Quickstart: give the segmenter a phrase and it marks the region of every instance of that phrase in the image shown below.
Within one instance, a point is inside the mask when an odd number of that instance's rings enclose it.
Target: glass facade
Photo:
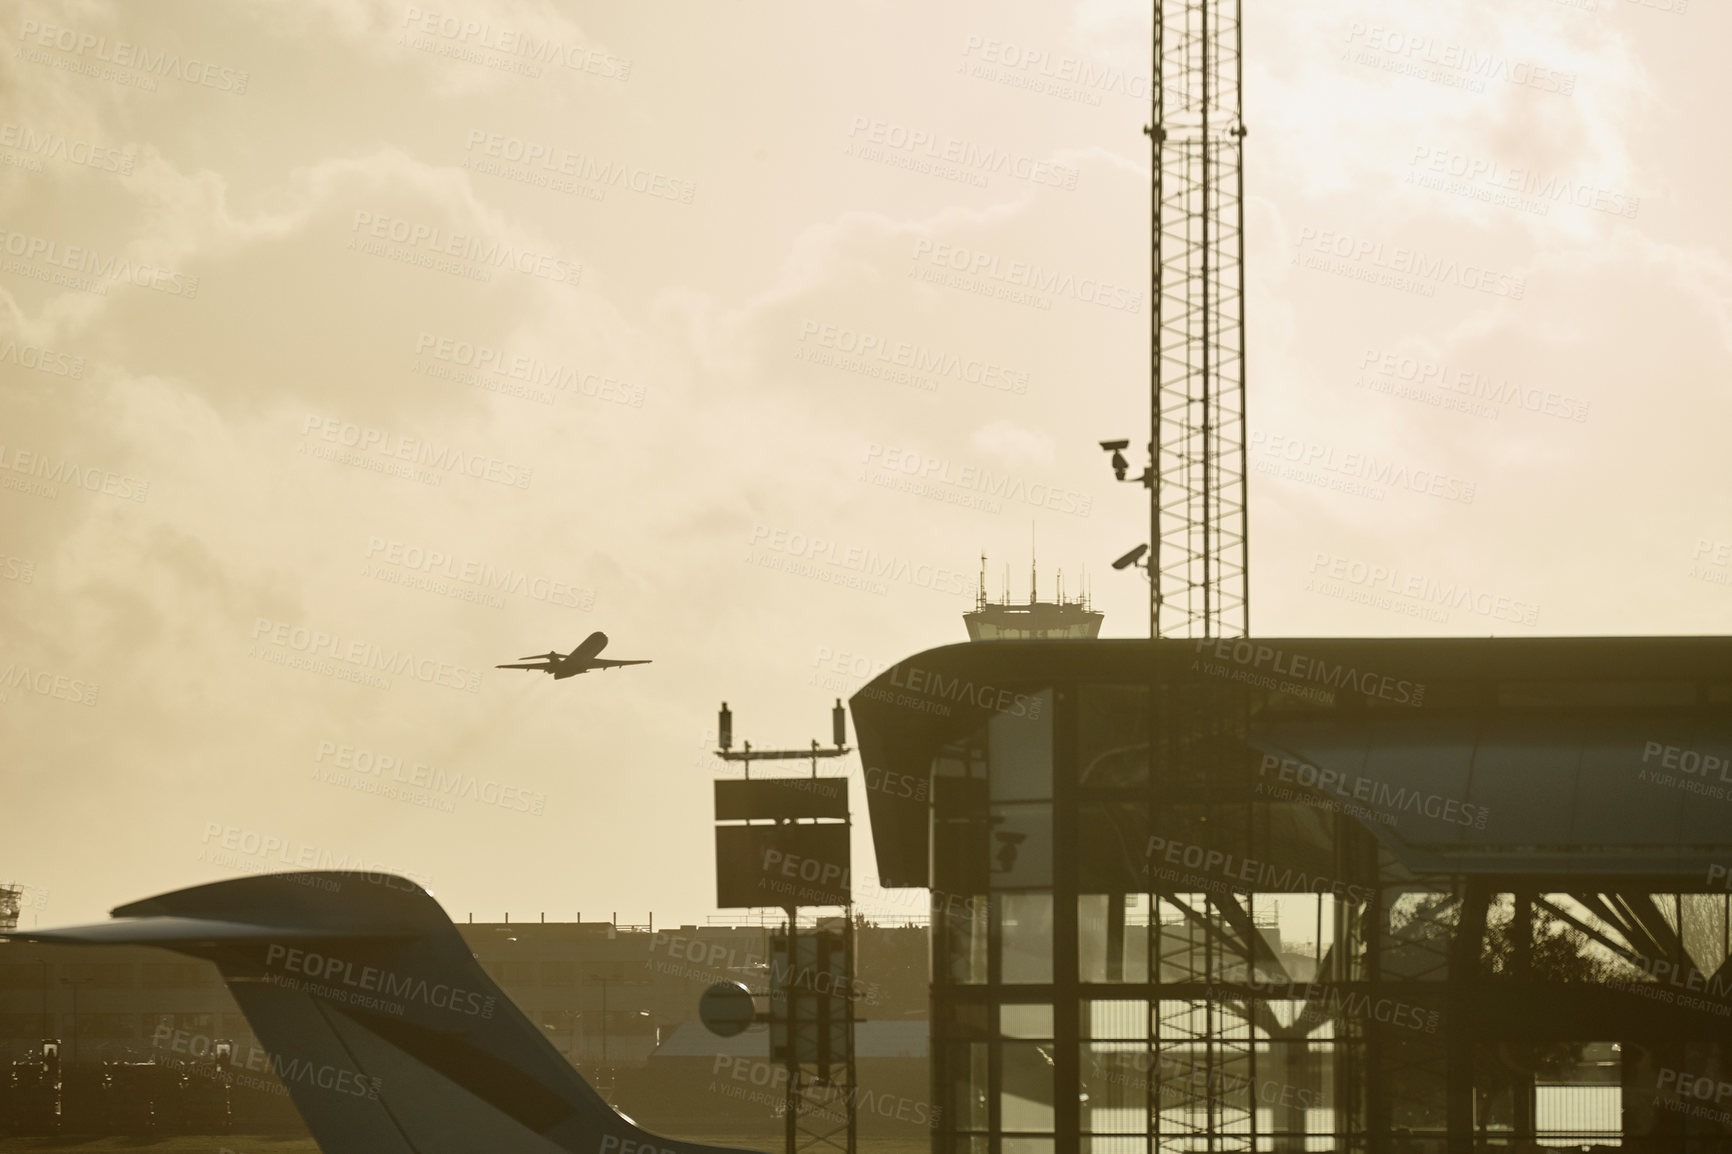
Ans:
[[[1018,685],[989,708],[929,731],[928,879],[933,892],[933,1087],[941,1124],[933,1149],[961,1154],[1154,1154],[1158,1151],[1411,1152],[1609,1148],[1688,1154],[1732,1154],[1732,891],[1705,861],[1732,861],[1731,791],[1711,841],[1690,832],[1704,795],[1636,779],[1666,734],[1686,749],[1732,749],[1732,729],[1718,683],[1624,690],[1436,677],[1420,702],[1396,702],[1397,689],[1335,699],[1204,675],[1107,679],[1082,671]],[[1688,866],[1658,860],[1690,835]],[[1617,783],[1622,794],[1596,795],[1596,783]]]

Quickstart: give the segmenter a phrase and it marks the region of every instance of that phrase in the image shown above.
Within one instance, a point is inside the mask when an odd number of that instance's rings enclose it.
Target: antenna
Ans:
[[[1037,599],[1037,578],[1036,557],[1035,524],[1031,520],[1031,568],[1030,605],[1036,604]]]
[[[977,609],[984,609],[987,603],[987,597],[985,585],[986,575],[986,555],[983,548],[980,557],[980,573],[977,591]]]

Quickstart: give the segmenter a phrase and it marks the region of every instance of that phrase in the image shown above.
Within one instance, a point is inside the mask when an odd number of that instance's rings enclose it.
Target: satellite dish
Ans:
[[[701,996],[699,1002],[699,1016],[704,1026],[712,1033],[722,1037],[733,1037],[743,1032],[756,1021],[756,1011],[751,994],[745,986],[738,982],[718,982],[707,989]]]

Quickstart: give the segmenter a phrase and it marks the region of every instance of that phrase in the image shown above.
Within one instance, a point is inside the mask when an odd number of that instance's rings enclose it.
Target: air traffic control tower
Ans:
[[[985,565],[987,559],[983,556],[975,610],[963,614],[969,640],[1093,639],[1098,637],[1104,615],[1090,607],[1087,592],[1069,601],[1064,596],[1062,572],[1058,575],[1054,602],[1038,601],[1034,570],[1031,564],[1029,601],[1025,604],[1011,604],[1007,588],[998,602],[989,602],[986,592]]]

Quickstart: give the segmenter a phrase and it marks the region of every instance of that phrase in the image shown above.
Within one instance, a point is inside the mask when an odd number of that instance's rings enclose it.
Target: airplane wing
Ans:
[[[651,663],[650,659],[638,660],[625,660],[591,659],[587,664],[592,668],[605,668]]]
[[[525,669],[532,670],[551,671],[555,668],[554,663],[531,664],[508,664],[496,665],[495,668],[506,669]]]
[[[611,1154],[625,1150],[662,1154],[742,1154],[725,1148],[649,1135],[607,1105],[537,1026],[499,990],[433,897],[405,878],[377,873],[320,871],[240,878],[178,891],[115,908],[114,921],[95,926],[0,933],[5,938],[73,945],[150,944],[214,962],[320,1147],[327,1154],[435,1154],[483,1150],[493,1154]]]

